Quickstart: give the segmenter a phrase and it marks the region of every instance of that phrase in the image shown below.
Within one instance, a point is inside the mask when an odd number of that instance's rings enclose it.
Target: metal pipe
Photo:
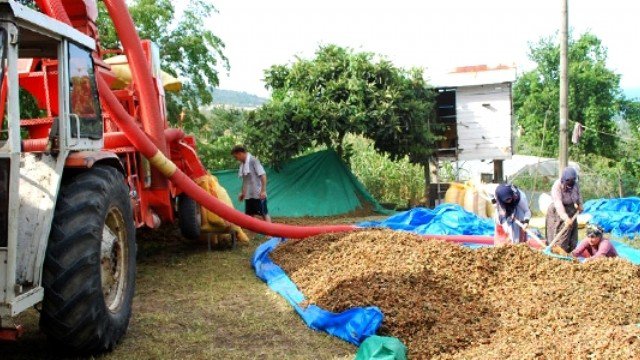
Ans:
[[[127,138],[124,132],[110,132],[104,134],[104,149],[115,149],[125,147],[133,147],[133,145]],[[42,138],[40,139],[28,139],[22,141],[22,152],[44,152],[46,149],[49,142],[49,138]],[[184,138],[185,134],[181,129],[170,128],[165,130],[165,138],[168,143],[174,142]]]

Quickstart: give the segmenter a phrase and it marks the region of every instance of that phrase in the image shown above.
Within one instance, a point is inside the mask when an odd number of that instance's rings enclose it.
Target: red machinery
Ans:
[[[106,0],[105,3],[120,37],[133,74],[133,84],[124,90],[112,91],[108,86],[116,79],[102,59],[103,50],[98,47],[93,56],[95,62],[102,105],[106,112],[104,127],[106,153],[94,154],[77,154],[69,159],[68,166],[81,167],[101,159],[113,158],[116,153],[126,168],[129,184],[138,196],[135,200],[135,219],[138,226],[156,227],[162,222],[174,222],[172,199],[184,192],[207,208],[234,224],[268,235],[297,238],[326,232],[352,230],[353,226],[299,227],[265,223],[230,209],[213,196],[205,192],[191,180],[196,180],[208,174],[197,156],[194,136],[185,136],[181,130],[169,128],[164,105],[164,95],[153,45],[148,41],[140,41],[124,0]],[[94,0],[37,0],[37,5],[50,16],[72,25],[77,29],[98,40],[96,4]],[[30,90],[42,105],[50,103],[46,100],[54,95],[45,90],[55,88],[55,84],[47,84],[48,72],[55,71],[55,65],[44,63],[32,65],[43,69],[43,76],[35,78],[26,73],[21,80],[21,85]],[[31,139],[24,142],[24,148],[32,150],[45,147],[52,121],[48,119],[37,119],[30,131]],[[165,157],[177,165],[177,171],[164,174],[170,176],[170,182],[155,168],[150,170],[145,159],[138,156],[138,151],[154,165],[154,159],[158,159],[156,163],[167,164]],[[57,111],[54,104],[46,108],[50,117],[56,117]]]
[[[98,38],[96,0],[35,0],[47,17],[12,0],[0,0],[0,56],[5,65],[0,71],[0,161],[0,340],[16,338],[21,328],[9,327],[14,317],[30,307],[41,304],[41,329],[58,343],[90,354],[110,350],[125,333],[128,325],[135,286],[135,228],[144,226],[156,228],[163,222],[188,219],[193,226],[203,225],[195,202],[230,223],[262,234],[290,238],[303,238],[321,233],[351,231],[355,226],[325,226],[303,227],[266,223],[234,210],[205,189],[211,189],[206,180],[210,176],[197,156],[194,137],[168,126],[157,50],[151,42],[140,40],[124,0],[103,0],[122,43],[132,75],[131,84],[119,90],[111,89],[117,79],[107,63]],[[21,89],[31,94],[40,110],[33,120],[21,118]],[[179,206],[189,201],[193,204],[187,212]],[[449,241],[462,241],[458,238],[442,237]]]

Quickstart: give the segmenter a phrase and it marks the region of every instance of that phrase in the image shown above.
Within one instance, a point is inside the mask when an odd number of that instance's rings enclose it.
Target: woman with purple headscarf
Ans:
[[[578,212],[582,211],[583,202],[579,188],[577,171],[573,168],[567,166],[564,170],[560,179],[556,180],[551,191],[553,202],[549,207],[546,218],[546,232],[547,244],[553,241],[566,224],[569,228],[558,241],[558,245],[569,254],[576,248],[578,240],[578,230],[577,221],[573,220],[574,215]]]

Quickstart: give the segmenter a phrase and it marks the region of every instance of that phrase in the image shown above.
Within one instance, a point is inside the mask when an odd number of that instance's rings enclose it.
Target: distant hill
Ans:
[[[225,106],[241,108],[255,108],[260,106],[265,103],[267,99],[251,94],[244,92],[235,91],[229,90],[225,90],[216,88],[212,90],[213,102],[214,106]]]
[[[623,91],[626,97],[633,99],[640,99],[640,88],[627,88],[623,90]]]

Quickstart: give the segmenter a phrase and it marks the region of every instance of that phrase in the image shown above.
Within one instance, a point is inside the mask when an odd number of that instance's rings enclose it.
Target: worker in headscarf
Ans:
[[[522,223],[527,228],[532,214],[525,193],[512,184],[501,184],[495,189],[494,204],[496,208],[494,220],[496,224],[496,230],[494,240],[495,245],[514,244],[526,242],[526,232],[516,222]]]
[[[571,254],[571,256],[584,258],[588,261],[606,257],[617,257],[618,254],[615,248],[609,239],[604,238],[604,230],[600,227],[596,225],[589,225],[587,232],[587,238],[582,241]]]
[[[578,227],[574,217],[578,213],[582,211],[583,207],[583,201],[579,187],[577,171],[571,167],[566,167],[563,172],[560,179],[556,180],[552,187],[551,194],[553,201],[548,210],[546,218],[546,232],[547,244],[551,243],[566,225],[567,227],[561,235],[557,243],[566,253],[570,253],[577,247],[578,233]]]

